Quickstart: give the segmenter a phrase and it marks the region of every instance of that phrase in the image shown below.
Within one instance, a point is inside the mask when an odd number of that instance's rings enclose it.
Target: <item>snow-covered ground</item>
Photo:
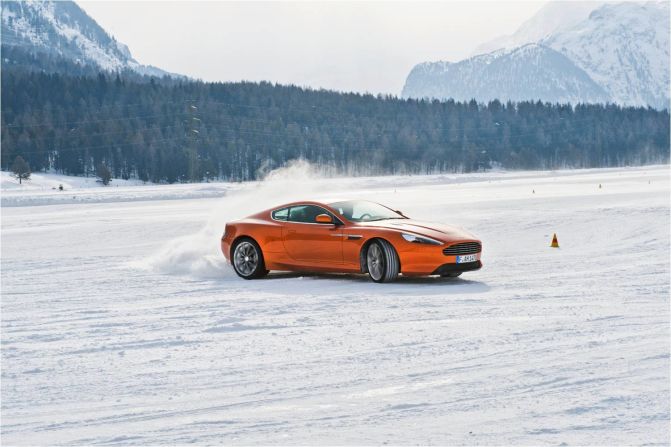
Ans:
[[[161,185],[134,180],[112,179],[109,185],[105,186],[94,177],[78,177],[55,174],[35,173],[31,174],[31,178],[20,183],[9,172],[1,171],[0,176],[1,203],[3,207],[81,203],[125,202],[134,201],[187,199],[191,198],[220,197],[231,189],[235,189],[240,185],[231,183],[213,183]]]
[[[146,184],[139,180],[132,180],[114,179],[105,187],[97,177],[86,177],[70,176],[53,173],[32,173],[30,178],[21,182],[10,172],[6,171],[0,171],[0,187],[3,192],[25,193],[27,191],[34,193],[38,191],[45,192],[53,192],[57,191],[66,193],[73,190],[77,190],[95,188],[101,187],[106,188],[113,188],[121,186],[134,186]],[[63,191],[58,189],[62,185]]]
[[[318,180],[300,165],[275,173],[265,182],[246,184],[163,185],[104,187],[80,185],[64,191],[4,187],[2,193],[2,443],[7,445],[66,444],[373,444],[562,445],[669,444],[669,166],[603,170]],[[413,217],[462,225],[484,239],[483,269],[455,279],[402,279],[392,284],[376,284],[359,275],[305,275],[278,273],[258,281],[239,280],[224,263],[217,244],[225,221],[293,198],[317,196],[360,197],[383,202]],[[548,248],[553,232],[557,233],[561,249]]]

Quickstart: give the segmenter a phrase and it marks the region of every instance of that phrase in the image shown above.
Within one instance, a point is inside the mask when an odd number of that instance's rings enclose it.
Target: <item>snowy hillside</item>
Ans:
[[[294,168],[216,198],[115,203],[85,203],[2,207],[2,313],[2,445],[667,445],[669,437],[669,166],[597,170],[323,180]],[[393,284],[376,284],[359,275],[320,275],[272,273],[264,280],[242,281],[224,262],[218,246],[225,222],[298,197],[318,197],[335,190],[341,196],[377,200],[416,218],[451,223],[473,232],[483,240],[483,269],[457,278],[401,278]],[[548,247],[556,231],[561,249]],[[183,185],[162,186],[168,195]]]
[[[170,74],[155,67],[142,65],[133,58],[127,46],[117,41],[104,30],[73,1],[52,1],[27,0],[23,1],[2,1],[2,44],[15,50],[18,49],[28,54],[40,53],[53,57],[59,57],[79,65],[93,66],[106,71],[117,71],[128,69],[138,73],[159,76]]]
[[[552,102],[606,102],[610,96],[582,70],[573,63],[570,59],[548,47],[535,44],[529,44],[510,50],[502,50],[478,56],[456,63],[443,62],[418,64],[409,75],[402,95],[408,97],[445,97],[445,92],[449,92],[449,97],[461,101],[467,101],[474,98],[480,102],[498,98],[515,101],[543,99]]]
[[[613,102],[624,105],[651,106],[660,109],[669,108],[669,4],[665,2],[603,4],[595,2],[578,3],[568,2],[552,2],[545,6],[530,20],[523,24],[515,34],[485,44],[479,49],[492,51],[455,63],[439,62],[418,64],[409,74],[402,93],[404,97],[423,97],[489,100],[496,98],[503,101],[517,98],[567,102]],[[530,44],[551,48],[570,62],[550,63],[558,58],[535,59],[543,65],[543,74],[536,64],[523,57],[509,57]],[[499,60],[503,67],[495,72],[481,60]],[[475,69],[463,70],[457,67],[469,66]]]
[[[660,109],[669,107],[670,82],[669,73],[669,46],[670,42],[669,15],[669,2],[655,3],[651,2],[643,4],[633,3],[607,4],[591,13],[587,19],[559,33],[544,39],[543,43],[566,55],[585,71],[608,92],[612,100],[617,103],[640,106],[648,105]]]

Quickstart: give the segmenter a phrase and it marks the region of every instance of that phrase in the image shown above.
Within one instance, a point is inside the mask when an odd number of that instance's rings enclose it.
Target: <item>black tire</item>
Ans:
[[[254,279],[262,277],[268,274],[268,270],[266,270],[262,251],[256,241],[250,238],[241,238],[236,240],[231,250],[231,263],[237,275],[244,279]]]
[[[366,266],[371,280],[378,283],[389,282],[396,280],[400,271],[400,264],[398,256],[392,245],[388,242],[378,238],[370,243],[366,252]]]
[[[463,273],[461,272],[455,272],[451,273],[447,273],[440,275],[441,277],[454,278],[458,277]]]

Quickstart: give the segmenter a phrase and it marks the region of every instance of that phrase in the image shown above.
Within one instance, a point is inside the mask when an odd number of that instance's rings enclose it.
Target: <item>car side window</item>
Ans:
[[[288,219],[289,212],[289,208],[284,208],[282,209],[276,210],[272,212],[272,218],[276,220],[285,221]]]
[[[311,205],[301,205],[299,206],[292,206],[289,210],[289,214],[288,219],[290,222],[315,223],[316,216],[320,214],[330,214],[325,210],[317,206]]]

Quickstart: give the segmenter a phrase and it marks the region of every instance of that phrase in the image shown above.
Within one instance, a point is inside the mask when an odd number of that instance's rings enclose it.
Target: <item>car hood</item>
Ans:
[[[383,228],[400,231],[405,231],[416,234],[426,236],[443,241],[448,242],[459,240],[469,239],[478,240],[475,236],[467,231],[457,227],[445,224],[432,222],[425,222],[412,219],[386,220],[362,223],[364,226]]]

